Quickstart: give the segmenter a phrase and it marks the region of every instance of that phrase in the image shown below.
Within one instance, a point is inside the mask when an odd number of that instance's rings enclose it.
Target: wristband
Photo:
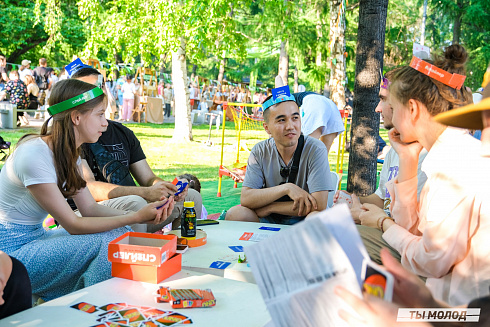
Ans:
[[[381,222],[379,227],[383,234],[385,232],[383,226],[385,220],[388,219],[394,222],[395,222],[393,218],[386,216],[385,217],[381,219]]]

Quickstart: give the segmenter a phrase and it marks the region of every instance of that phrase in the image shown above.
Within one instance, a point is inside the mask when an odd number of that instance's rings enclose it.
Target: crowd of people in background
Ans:
[[[21,66],[16,70],[14,64],[8,71],[6,58],[0,54],[0,100],[7,100],[17,105],[17,126],[29,125],[29,117],[33,115],[35,119],[43,118],[46,113],[47,103],[52,87],[60,80],[68,79],[68,75],[63,67],[59,70],[49,67],[45,58],[39,59],[39,66],[32,68],[30,60],[24,59]],[[193,80],[189,77],[188,90],[191,110],[220,111],[224,102],[255,104],[262,104],[270,93],[270,89],[258,88],[252,93],[250,87],[245,84],[237,86],[224,82],[222,86],[217,83],[199,83],[197,78]],[[140,81],[131,74],[120,74],[119,70],[115,70],[105,78],[105,85],[114,100],[114,113],[110,117],[120,121],[132,122],[134,112],[140,104]],[[164,118],[175,116],[175,95],[173,87],[169,80],[161,79],[158,84],[156,95],[162,99],[162,107]],[[252,113],[258,116],[262,114],[260,108],[254,108]]]
[[[28,115],[24,112],[28,110],[34,113],[36,118],[40,117],[44,111],[46,102],[49,97],[51,88],[60,80],[57,73],[53,68],[48,67],[46,58],[39,59],[39,66],[31,70],[31,61],[24,59],[18,70],[13,69],[8,72],[6,58],[0,54],[0,101],[7,99],[13,104],[17,105],[17,126],[25,125],[29,125]],[[42,111],[36,112],[39,108]]]

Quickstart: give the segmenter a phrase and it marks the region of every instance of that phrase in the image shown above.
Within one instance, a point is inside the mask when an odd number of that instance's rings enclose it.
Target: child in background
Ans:
[[[189,187],[195,190],[200,193],[201,188],[201,184],[198,178],[194,175],[186,173],[181,175],[177,177],[179,180],[185,180],[189,183]],[[207,219],[207,217],[208,213],[203,204],[202,206],[202,210],[200,219]]]

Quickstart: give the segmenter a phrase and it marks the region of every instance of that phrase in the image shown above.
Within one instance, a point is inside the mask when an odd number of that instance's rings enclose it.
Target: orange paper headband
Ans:
[[[424,74],[440,82],[458,90],[462,87],[465,80],[466,76],[461,75],[453,73],[450,73],[439,68],[433,65],[414,56],[411,61],[410,66],[411,67]]]

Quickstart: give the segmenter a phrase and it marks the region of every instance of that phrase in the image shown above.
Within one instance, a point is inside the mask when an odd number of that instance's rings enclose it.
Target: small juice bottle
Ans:
[[[181,235],[183,238],[194,239],[196,238],[196,213],[194,207],[194,202],[190,201],[184,201],[184,209],[182,214],[181,225]]]

